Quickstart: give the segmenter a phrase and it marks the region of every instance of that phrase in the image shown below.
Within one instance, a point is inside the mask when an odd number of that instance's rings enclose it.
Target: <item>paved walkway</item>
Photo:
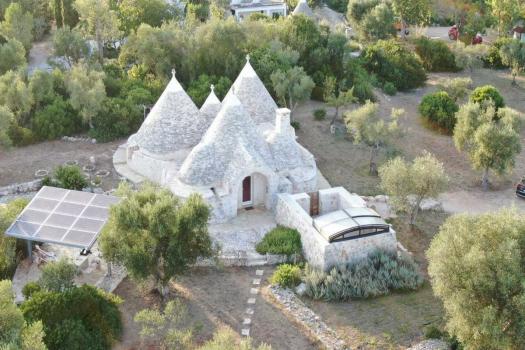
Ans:
[[[246,336],[250,336],[250,330],[252,323],[253,318],[254,320],[255,314],[255,306],[258,298],[261,282],[262,277],[264,274],[264,269],[258,269],[255,271],[255,275],[250,286],[250,296],[247,300],[247,305],[241,327],[241,335]]]

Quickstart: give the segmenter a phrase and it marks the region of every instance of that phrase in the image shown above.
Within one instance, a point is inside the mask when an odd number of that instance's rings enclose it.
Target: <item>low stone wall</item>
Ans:
[[[390,232],[369,236],[363,237],[356,239],[330,243],[317,231],[313,225],[313,220],[298,202],[304,201],[302,194],[291,195],[289,194],[279,194],[276,209],[276,220],[278,224],[295,229],[300,233],[304,256],[308,263],[317,268],[327,271],[334,266],[340,265],[365,256],[377,248],[395,251],[397,250],[397,241],[395,231],[391,228]]]
[[[32,181],[21,183],[14,184],[3,187],[0,187],[0,196],[4,196],[24,193],[38,191],[42,186],[42,179],[37,179]]]
[[[332,350],[340,350],[347,349],[344,342],[338,338],[334,330],[324,323],[320,317],[309,308],[291,291],[287,289],[283,289],[278,286],[269,286],[268,288],[269,294],[272,298],[285,312],[290,317],[310,332],[313,337],[320,341],[324,348]]]
[[[329,243],[321,236],[313,226],[313,220],[296,201],[295,197],[301,196],[301,194],[296,195],[284,194],[279,194],[275,214],[276,220],[278,224],[295,229],[300,233],[304,256],[310,265],[323,269],[325,265],[324,255],[326,247]]]

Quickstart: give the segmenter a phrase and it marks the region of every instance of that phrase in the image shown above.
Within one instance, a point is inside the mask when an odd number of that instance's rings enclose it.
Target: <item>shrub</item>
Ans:
[[[474,90],[470,96],[470,101],[476,103],[481,103],[485,101],[491,101],[497,109],[504,107],[505,105],[504,99],[499,92],[494,86],[490,85],[486,85],[484,86],[478,87]]]
[[[397,90],[394,84],[390,82],[386,82],[383,86],[383,91],[388,95],[392,96],[396,94],[397,92]]]
[[[215,88],[215,93],[218,98],[222,100],[228,91],[232,83],[230,79],[226,77],[209,76],[205,74],[201,74],[198,78],[190,83],[188,87],[188,95],[192,98],[196,105],[200,107],[203,104],[210,93],[210,86],[213,84]]]
[[[346,13],[347,11],[347,9],[348,1],[340,0],[328,0],[325,2],[328,7],[335,11],[342,13]]]
[[[455,101],[444,91],[440,91],[424,96],[419,106],[419,111],[421,115],[433,124],[443,129],[447,132],[452,132],[456,123],[456,118],[455,114],[459,108]]]
[[[444,333],[437,327],[433,325],[430,325],[424,329],[424,337],[427,339],[440,339],[444,337]]]
[[[344,80],[346,84],[345,87],[346,90],[353,88],[354,96],[358,98],[361,103],[363,103],[367,100],[374,101],[376,100],[373,90],[373,85],[375,78],[371,76],[363,66],[361,59],[352,58],[347,60],[344,66]]]
[[[119,98],[108,98],[103,102],[103,106],[101,110],[92,120],[93,128],[89,131],[90,136],[95,138],[102,143],[126,136],[137,130],[143,120],[143,110],[137,106],[130,105],[126,100]]]
[[[20,147],[21,146],[26,146],[35,142],[33,134],[31,130],[20,126],[15,123],[11,123],[8,130],[8,136],[14,146]]]
[[[29,282],[23,287],[22,292],[22,293],[25,298],[25,299],[29,299],[34,293],[41,291],[42,288],[41,287],[39,283],[32,281],[33,282]]]
[[[300,128],[300,122],[296,121],[291,121],[290,124],[295,130],[299,130]]]
[[[328,273],[306,266],[303,280],[306,284],[306,294],[314,299],[322,299],[330,301],[343,300],[354,298],[365,298],[385,295],[394,290],[414,290],[421,286],[423,279],[415,262],[407,255],[398,256],[396,252],[378,250],[371,253],[366,257],[342,266],[335,267]]]
[[[289,256],[301,253],[302,249],[300,234],[294,229],[278,226],[266,234],[261,241],[256,246],[256,251],[261,254],[281,254]]]
[[[365,48],[362,56],[364,61],[364,67],[371,73],[375,74],[381,83],[391,82],[399,91],[405,91],[422,86],[427,79],[425,71],[418,57],[394,40],[381,40],[376,43]]]
[[[422,62],[426,70],[433,72],[453,72],[458,71],[455,61],[455,56],[446,43],[440,40],[432,40],[426,37],[422,37],[415,40],[415,50]]]
[[[64,259],[57,262],[52,262],[45,265],[42,269],[42,274],[38,282],[38,283],[44,290],[51,291],[62,292],[70,289],[74,287],[74,278],[77,272],[76,266],[68,261]]]
[[[314,119],[320,121],[325,119],[326,115],[326,110],[322,108],[314,110]]]
[[[80,167],[73,165],[63,165],[65,166],[60,166],[55,169],[54,175],[57,182],[58,187],[74,190],[81,190],[88,185],[87,181],[84,175],[81,171]]]
[[[35,116],[32,121],[32,129],[35,135],[41,140],[50,140],[58,138],[65,135],[72,135],[82,130],[82,119],[69,103],[58,97],[51,104],[47,105],[42,109],[36,112]]]
[[[17,245],[17,239],[1,234],[0,237],[0,280],[5,279],[10,279],[13,277],[16,267],[21,256],[25,245],[25,241],[21,246]],[[5,232],[11,224],[14,219],[19,215],[28,203],[27,199],[20,198],[9,202],[3,207],[0,206],[0,232]]]
[[[299,267],[295,265],[287,264],[283,264],[278,266],[278,267],[271,277],[271,284],[277,284],[282,287],[287,288],[292,288],[298,285],[301,281],[301,271]]]
[[[500,49],[504,46],[510,43],[514,39],[508,38],[499,38],[491,45],[490,45],[487,56],[484,59],[484,63],[487,68],[498,69],[503,69],[508,67],[503,62],[500,53]]]
[[[120,337],[122,330],[122,325],[120,313],[118,306],[121,302],[119,297],[88,285],[84,285],[62,292],[42,291],[34,294],[30,299],[25,301],[20,307],[27,322],[33,322],[41,320],[44,326],[45,336],[44,341],[50,350],[84,349],[93,350],[110,349],[115,340]]]

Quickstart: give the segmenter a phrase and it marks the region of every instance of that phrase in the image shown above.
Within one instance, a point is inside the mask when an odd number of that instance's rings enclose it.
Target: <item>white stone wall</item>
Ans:
[[[324,255],[326,246],[329,244],[317,231],[313,226],[312,218],[309,215],[296,201],[295,196],[299,197],[302,195],[279,194],[275,212],[277,224],[295,229],[301,234],[301,239],[303,250],[303,255],[309,264],[320,268],[324,268]]]
[[[366,203],[360,196],[350,193],[342,187],[328,188],[330,189],[319,190],[319,204],[320,216],[334,211],[352,207],[366,207]]]
[[[328,245],[325,250],[324,261],[324,265],[323,269],[328,270],[332,267],[342,263],[346,263],[354,259],[364,258],[371,252],[379,248],[385,250],[396,251],[397,247],[396,232],[391,228],[390,232],[339,242],[335,242]]]
[[[365,256],[369,253],[378,248],[395,251],[397,247],[396,233],[393,229],[387,233],[369,236],[351,240],[330,243],[324,238],[320,234],[313,226],[313,221],[303,206],[306,203],[305,194],[279,194],[276,209],[276,220],[278,224],[295,229],[300,233],[303,250],[303,254],[310,265],[324,270],[328,270],[334,266],[347,263],[354,259]],[[325,198],[329,205],[333,205],[336,200],[331,191]],[[334,210],[339,210],[337,206]]]

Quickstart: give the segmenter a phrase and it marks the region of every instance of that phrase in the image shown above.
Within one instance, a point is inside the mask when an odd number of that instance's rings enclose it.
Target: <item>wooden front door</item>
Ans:
[[[243,205],[250,204],[252,204],[252,185],[251,176],[250,176],[243,178],[242,187],[242,201]]]

